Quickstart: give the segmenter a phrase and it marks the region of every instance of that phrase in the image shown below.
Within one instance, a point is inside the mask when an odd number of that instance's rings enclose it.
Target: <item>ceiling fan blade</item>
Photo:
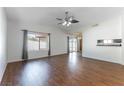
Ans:
[[[63,20],[64,19],[58,18],[55,19],[59,20]]]
[[[58,25],[61,24],[63,23],[58,23]]]
[[[72,20],[71,23],[78,23],[80,21],[76,20]]]

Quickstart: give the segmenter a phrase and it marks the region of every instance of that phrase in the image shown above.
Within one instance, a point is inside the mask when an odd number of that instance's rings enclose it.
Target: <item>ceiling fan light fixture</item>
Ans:
[[[69,25],[71,25],[71,22],[68,22]]]
[[[73,23],[78,23],[79,21],[74,19],[74,16],[68,16],[68,12],[65,12],[66,15],[64,19],[59,18],[55,18],[60,21],[62,22],[58,24],[60,24],[64,26],[68,26],[67,27],[71,25]]]
[[[62,25],[65,26],[67,23],[65,20]]]
[[[72,15],[69,19],[69,21],[72,21],[73,20],[73,16]]]
[[[71,22],[68,22],[67,27],[71,25]]]
[[[68,28],[70,24],[67,24],[67,26]]]

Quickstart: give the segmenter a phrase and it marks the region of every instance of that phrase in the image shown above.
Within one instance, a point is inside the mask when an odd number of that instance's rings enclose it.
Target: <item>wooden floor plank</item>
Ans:
[[[62,55],[51,57],[32,60],[25,62],[21,62],[9,63],[5,72],[1,85],[5,85],[10,86],[10,85],[17,86],[40,86],[44,85],[59,86],[57,85],[64,86],[105,86],[120,85],[124,85],[124,66],[117,64],[103,61],[86,58],[80,57],[82,56],[78,53],[71,53],[68,55]]]

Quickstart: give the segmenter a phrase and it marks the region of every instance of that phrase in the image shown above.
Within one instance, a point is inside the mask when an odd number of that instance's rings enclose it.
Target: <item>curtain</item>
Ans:
[[[24,60],[28,59],[28,39],[27,41],[28,35],[28,31],[26,30],[22,30],[23,32],[23,44],[22,55],[22,59],[26,59]]]
[[[52,55],[51,54],[51,44],[50,40],[51,42],[50,37],[50,33],[48,33],[49,39],[49,45],[48,56]]]
[[[69,52],[69,35],[67,38],[67,52],[69,55],[70,50]]]

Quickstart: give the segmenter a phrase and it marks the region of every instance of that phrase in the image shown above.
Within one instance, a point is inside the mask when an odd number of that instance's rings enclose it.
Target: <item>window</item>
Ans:
[[[111,44],[112,42],[112,40],[104,40],[104,43],[107,44]]]
[[[97,46],[121,46],[122,44],[121,45],[122,41],[121,39],[103,39],[101,40],[97,40]]]
[[[47,49],[48,47],[48,37],[44,37],[40,38],[40,49]]]
[[[33,32],[29,32],[28,35],[28,50],[31,51],[35,51],[42,50],[43,49],[48,50],[48,34],[37,33]]]

